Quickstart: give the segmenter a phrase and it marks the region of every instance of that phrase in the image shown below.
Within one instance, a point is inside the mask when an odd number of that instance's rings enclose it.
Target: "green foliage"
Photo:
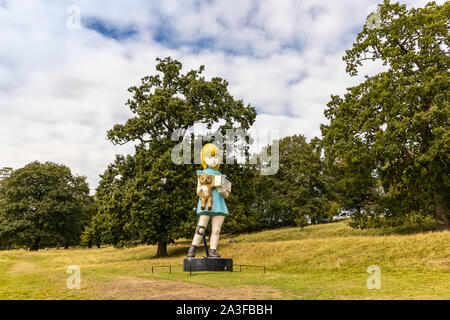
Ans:
[[[93,239],[92,241],[93,235],[93,231],[91,227],[90,226],[86,226],[80,237],[80,243],[81,247],[87,248],[91,248],[93,243]]]
[[[236,125],[245,130],[253,123],[256,115],[255,109],[249,106],[245,106],[241,100],[234,100],[228,91],[228,82],[216,76],[209,81],[201,75],[204,67],[181,74],[181,62],[169,58],[159,59],[156,68],[161,74],[144,77],[140,86],[134,86],[128,89],[133,95],[126,104],[135,115],[122,125],[118,124],[108,131],[108,137],[114,144],[123,144],[129,142],[138,142],[134,156],[118,156],[101,177],[96,196],[99,207],[99,213],[92,223],[102,241],[117,246],[127,246],[139,243],[158,244],[157,256],[167,256],[166,246],[169,241],[183,237],[192,237],[198,217],[193,210],[197,202],[196,187],[196,170],[202,168],[197,164],[174,164],[171,159],[172,150],[183,138],[187,138],[186,131],[197,122],[207,123],[208,128],[220,121],[224,123],[219,129],[222,133]],[[237,205],[230,210],[242,215],[248,205],[238,198],[248,195],[245,193],[241,196],[232,196],[230,200]],[[223,173],[237,177],[246,170],[238,167],[224,168]],[[173,133],[178,135],[172,140]],[[191,163],[195,163],[191,154]],[[228,225],[234,226],[231,220]]]
[[[329,214],[339,215],[339,210],[334,203],[332,210],[331,194],[328,189],[327,168],[321,157],[322,150],[318,138],[314,138],[308,143],[303,135],[295,135],[283,138],[279,142],[279,171],[273,175],[259,175],[256,181],[257,195],[254,210],[262,212],[261,225],[265,228],[274,228],[282,226],[304,226],[307,221],[313,224],[330,221],[333,217]],[[271,154],[271,145],[261,152]]]
[[[301,231],[305,230],[304,229],[308,224],[308,222],[305,216],[298,216],[295,220],[296,223],[299,228],[300,226]]]
[[[2,180],[0,187],[0,198],[2,204],[0,208],[0,247],[8,248],[25,246],[31,250],[37,250],[42,246],[70,245],[77,244],[84,226],[90,221],[92,215],[95,210],[92,197],[89,196],[89,188],[83,176],[73,176],[68,167],[49,162],[44,163],[32,162],[24,167],[11,172],[7,177]]]
[[[108,131],[108,137],[114,144],[122,144],[132,141],[147,143],[161,137],[170,142],[171,135],[177,131],[182,138],[187,130],[196,122],[202,122],[207,124],[209,128],[220,120],[224,120],[225,124],[221,128],[232,128],[235,121],[244,129],[249,129],[256,116],[255,107],[245,106],[242,100],[235,100],[228,91],[228,81],[214,76],[209,82],[201,75],[204,70],[203,64],[198,70],[193,70],[181,75],[182,63],[168,57],[164,59],[157,58],[158,63],[155,69],[163,74],[143,77],[140,85],[131,87],[127,90],[134,95],[125,103],[136,116],[127,120],[124,125],[118,124]]]
[[[224,165],[220,167],[221,173],[226,174],[228,179],[229,177],[232,182],[232,192],[226,202],[230,213],[227,217],[222,228],[223,232],[233,234],[261,230],[262,218],[259,211],[253,210],[257,199],[256,182],[255,184],[258,174],[254,166],[255,165],[245,164]]]
[[[426,215],[414,213],[406,213],[405,215],[398,217],[391,217],[388,219],[382,216],[376,215],[369,215],[360,213],[356,213],[349,222],[349,226],[360,229],[377,228],[382,229],[385,234],[410,234],[435,230],[439,227],[438,221],[431,215]]]
[[[344,97],[332,96],[325,113],[331,124],[322,126],[323,143],[328,160],[336,169],[335,181],[341,204],[353,214],[355,227],[382,226],[380,216],[397,225],[408,224],[410,214],[434,218],[444,228],[450,227],[450,214],[448,208],[448,197],[450,193],[448,164],[449,160],[450,133],[448,121],[450,113],[449,95],[450,87],[449,25],[450,2],[439,6],[432,2],[422,8],[407,10],[405,5],[393,4],[386,0],[379,6],[380,26],[372,29],[367,23],[358,35],[353,48],[347,51],[344,57],[349,75],[356,75],[364,61],[380,61],[387,67],[386,71],[371,77],[366,76],[364,83],[348,89]]]
[[[9,176],[13,170],[12,168],[8,167],[2,167],[4,168],[0,168],[0,184],[1,182],[1,181]]]

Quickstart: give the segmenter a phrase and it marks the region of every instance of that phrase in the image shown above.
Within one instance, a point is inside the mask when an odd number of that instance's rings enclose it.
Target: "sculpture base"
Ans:
[[[202,258],[185,258],[183,262],[183,271],[189,272],[206,271],[226,271],[233,272],[233,260],[230,258],[214,258],[204,257]]]

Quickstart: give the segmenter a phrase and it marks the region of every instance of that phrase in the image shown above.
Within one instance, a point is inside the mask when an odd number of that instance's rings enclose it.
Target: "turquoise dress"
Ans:
[[[220,195],[215,186],[212,191],[212,200],[213,204],[211,210],[207,210],[207,205],[204,211],[201,208],[201,199],[198,200],[197,209],[197,215],[205,215],[214,216],[221,215],[225,216],[229,213],[224,199],[222,195]],[[209,167],[203,170],[197,170],[197,176],[204,174],[213,175],[220,175],[224,177],[227,176],[220,173],[220,172]]]

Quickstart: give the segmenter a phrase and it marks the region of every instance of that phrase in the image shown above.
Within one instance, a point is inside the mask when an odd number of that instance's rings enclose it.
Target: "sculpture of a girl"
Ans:
[[[212,230],[210,238],[210,246],[209,257],[214,258],[219,258],[220,256],[217,249],[221,228],[225,217],[229,214],[224,198],[228,198],[229,194],[223,187],[217,186],[212,189],[212,208],[208,210],[208,206],[204,209],[201,208],[201,202],[199,198],[196,211],[199,218],[194,237],[188,253],[188,258],[194,258],[207,226],[210,219],[211,221]],[[220,167],[221,155],[219,148],[215,144],[208,143],[201,149],[201,160],[204,170],[197,170],[197,177],[200,175],[211,175],[215,176],[220,175],[226,177],[217,170]],[[198,178],[197,189],[197,195],[200,195],[200,191],[208,192],[206,188],[201,186]]]

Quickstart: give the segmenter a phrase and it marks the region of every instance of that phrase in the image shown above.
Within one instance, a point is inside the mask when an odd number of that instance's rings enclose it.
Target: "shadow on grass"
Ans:
[[[149,257],[145,257],[134,259],[134,260],[155,259],[165,259],[177,257],[186,257],[189,250],[189,245],[178,245],[176,246],[172,246],[168,247],[168,256],[164,257],[159,257],[155,256]],[[197,252],[196,257],[206,257],[206,252],[204,247],[200,246]]]
[[[164,257],[159,257],[155,255],[150,257],[144,257],[140,259],[136,259],[136,260],[149,259],[169,259],[175,257],[179,257],[186,256],[188,252],[189,248],[189,246],[181,245],[176,245],[178,246],[174,246],[168,247],[168,256]],[[204,251],[204,250],[201,246],[198,251],[199,255],[205,252]]]

